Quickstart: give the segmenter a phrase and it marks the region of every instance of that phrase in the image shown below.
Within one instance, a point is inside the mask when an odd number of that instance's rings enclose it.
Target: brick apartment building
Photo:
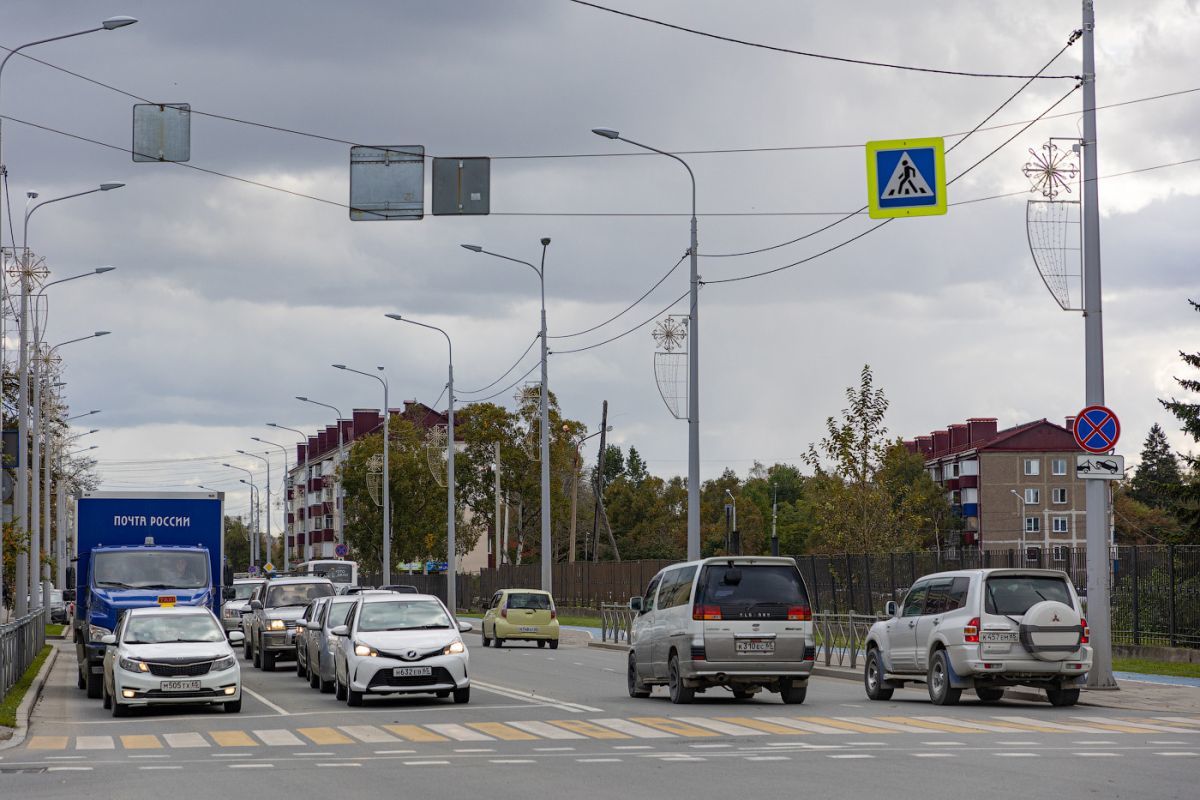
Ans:
[[[356,440],[382,431],[383,415],[378,409],[354,409],[350,419],[341,419],[310,436],[306,443],[298,443],[296,447],[296,466],[289,471],[287,482],[286,507],[287,541],[291,558],[297,561],[334,557],[342,509],[341,487],[337,475],[338,467]],[[421,430],[448,424],[448,416],[414,400],[404,402],[404,409],[390,409],[393,420],[406,419]],[[482,554],[473,551],[460,559],[459,570],[477,569],[487,563],[487,543],[490,537],[482,536],[480,544]],[[368,573],[377,569],[377,565],[361,565]],[[339,427],[341,435],[342,450],[339,454]]]
[[[1075,477],[1075,457],[1083,451],[1076,445],[1071,430],[1073,418],[1067,418],[1065,427],[1043,419],[999,430],[996,418],[972,418],[905,442],[910,451],[922,454],[931,478],[946,490],[953,509],[966,521],[959,546],[990,550],[1019,550],[1022,545],[1047,551],[1051,562],[1066,559],[1064,547],[1082,546],[1085,541],[1085,482]]]

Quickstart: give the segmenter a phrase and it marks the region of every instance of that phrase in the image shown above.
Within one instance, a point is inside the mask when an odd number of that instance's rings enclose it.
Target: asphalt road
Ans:
[[[814,677],[805,704],[785,707],[773,694],[742,702],[719,690],[700,695],[692,706],[672,706],[660,688],[650,700],[631,700],[624,690],[624,653],[564,645],[557,651],[513,644],[500,651],[481,648],[477,636],[468,636],[474,692],[468,706],[431,698],[369,699],[357,710],[309,688],[285,663],[272,674],[243,665],[246,694],[240,715],[197,708],[146,711],[117,721],[73,685],[73,651],[63,648],[23,745],[0,751],[0,796],[19,798],[75,798],[97,790],[126,798],[303,797],[375,790],[395,794],[401,775],[406,796],[543,798],[579,790],[594,798],[628,797],[630,792],[653,792],[661,796],[735,796],[748,792],[834,792],[894,797],[955,798],[985,790],[1033,797],[1193,797],[1200,768],[1200,718],[1146,711],[1081,708],[1055,709],[1044,703],[1011,702],[985,705],[968,696],[956,707],[933,707],[922,690],[898,691],[891,702],[870,703],[857,682]]]

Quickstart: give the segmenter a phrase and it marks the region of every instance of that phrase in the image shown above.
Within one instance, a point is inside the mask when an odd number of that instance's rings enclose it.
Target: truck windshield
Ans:
[[[245,584],[234,584],[234,595],[232,599],[237,600],[248,600],[258,584],[256,583],[247,583]]]
[[[101,588],[134,589],[192,589],[203,588],[209,585],[209,560],[207,554],[199,551],[116,551],[95,553],[93,564],[94,584]]]

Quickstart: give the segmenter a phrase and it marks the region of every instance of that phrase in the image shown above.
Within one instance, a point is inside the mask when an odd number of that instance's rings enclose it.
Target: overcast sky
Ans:
[[[348,410],[381,404],[378,384],[328,366],[387,367],[393,407],[410,398],[433,404],[445,382],[445,348],[440,336],[383,318],[394,310],[446,328],[454,339],[460,404],[510,366],[538,330],[537,283],[532,271],[458,248],[465,241],[532,261],[548,235],[547,300],[550,335],[586,329],[620,311],[661,277],[688,248],[688,177],[677,163],[658,156],[493,160],[491,216],[351,223],[346,209],[166,164],[132,163],[129,154],[4,121],[3,152],[17,224],[27,190],[49,199],[117,179],[128,187],[51,206],[34,217],[29,243],[59,278],[105,263],[118,271],[51,289],[50,343],[108,328],[114,335],[64,348],[66,393],[72,412],[103,409],[91,422],[105,488],[212,486],[228,490],[231,513],[246,507],[234,473],[219,466],[259,436],[291,446],[292,435],[263,426],[269,421],[309,431],[332,416],[292,398],[301,393]],[[701,254],[747,251],[796,238],[865,204],[864,141],[969,131],[1019,88],[1022,81],[924,74],[817,60],[709,40],[557,0],[157,2],[141,0],[7,0],[0,11],[0,44],[8,46],[84,28],[117,13],[139,17],[138,25],[32,48],[27,53],[144,98],[365,144],[424,146],[430,155],[493,156],[624,153],[632,149],[589,133],[600,125],[668,151],[844,145],[838,148],[687,156],[697,176]],[[1083,317],[1059,310],[1044,287],[1029,253],[1023,195],[952,207],[946,216],[898,221],[825,257],[765,278],[707,287],[701,292],[701,456],[703,477],[761,462],[797,461],[868,362],[891,403],[890,433],[908,438],[974,416],[996,416],[1003,427],[1043,417],[1059,422],[1083,406]],[[1173,393],[1179,349],[1200,350],[1200,318],[1185,301],[1200,296],[1200,162],[1100,182],[1107,398],[1125,427],[1120,451],[1134,457],[1151,423],[1161,422],[1177,448],[1189,445],[1156,400]],[[906,4],[612,0],[613,6],[687,26],[793,49],[954,70],[1027,74],[1041,68],[1081,23],[1076,0]],[[686,473],[687,425],[670,417],[655,387],[649,326],[602,348],[550,358],[550,383],[566,414],[598,429],[601,401],[608,399],[614,442],[639,448],[656,474]],[[1097,5],[1098,103],[1107,104],[1200,87],[1200,4],[1184,0],[1099,1]],[[345,204],[348,194],[348,146],[194,115],[191,164]],[[131,140],[131,98],[17,56],[4,70],[3,114],[125,148]],[[1200,157],[1200,92],[1098,112],[1101,175]],[[1021,167],[1049,136],[1079,136],[1082,91],[1056,109],[1073,115],[1042,121],[950,188],[950,203],[1028,189]],[[797,244],[749,257],[700,259],[707,281],[755,272],[801,260],[871,227],[863,216]],[[649,319],[687,288],[686,262],[644,302],[606,328],[553,343],[558,350],[593,344]],[[1029,121],[1069,90],[1071,81],[1042,79],[1026,90],[991,123]],[[978,132],[947,158],[956,175],[1020,128]],[[1082,47],[1076,43],[1046,73],[1078,74]],[[534,366],[536,349],[498,389]],[[563,216],[579,211],[659,216]],[[207,459],[131,466],[131,460]]]

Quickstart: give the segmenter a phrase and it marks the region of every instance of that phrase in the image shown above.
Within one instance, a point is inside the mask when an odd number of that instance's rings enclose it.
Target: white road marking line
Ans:
[[[630,751],[639,750],[637,751],[646,750],[654,750],[653,746],[647,745],[618,745],[613,747],[613,750]]]
[[[507,764],[511,765],[520,764],[531,764],[538,763],[533,759],[489,759],[487,763],[498,764]]]
[[[298,752],[293,754],[294,756],[307,758],[320,756],[325,757],[330,757],[336,754],[333,752]]]
[[[427,760],[425,761],[406,761],[402,762],[403,765],[408,766],[444,765],[450,765],[450,762],[446,760]]]
[[[1071,743],[1077,745],[1114,745],[1118,742],[1107,740],[1076,740]]]
[[[833,718],[846,722],[875,727],[898,732],[911,733],[917,733],[925,735],[931,735],[930,729],[891,721],[872,718],[852,717],[835,717]]]
[[[428,724],[423,726],[439,734],[458,741],[496,741],[491,737],[458,724],[448,723],[440,723],[436,724]]]
[[[928,716],[914,716],[914,719],[934,723],[951,725],[989,732],[1007,733],[1011,732],[1011,728],[960,719],[951,717],[930,715]]]
[[[373,752],[376,755],[404,755],[415,754],[417,750],[378,750]]]
[[[185,748],[202,747],[206,748],[211,746],[207,740],[199,733],[193,732],[187,732],[183,733],[171,733],[161,734],[171,748]],[[85,737],[79,737],[80,740]]]
[[[1020,752],[1002,752],[993,754],[998,757],[1038,757],[1038,754],[1034,753]]]
[[[1119,757],[1121,754],[1109,752],[1075,752],[1073,755],[1081,757]]]
[[[477,681],[472,681],[472,686],[503,696],[524,701],[533,704],[554,706],[568,711],[598,713],[602,713],[603,709],[560,700],[494,684]]]
[[[787,756],[746,756],[743,758],[747,761],[783,761],[792,760]]]
[[[1037,741],[1020,740],[997,740],[996,744],[1007,746],[1033,746],[1041,743]]]
[[[799,741],[787,741],[783,742],[770,742],[764,743],[769,747],[818,747],[839,748],[843,745],[827,745],[823,746],[811,745],[805,742]]]
[[[577,749],[573,747],[536,747],[532,749],[536,752],[572,752]]]
[[[1188,744],[1188,742],[1181,740],[1149,740],[1147,744],[1162,745],[1179,745]]]
[[[48,772],[75,771],[90,771],[94,768],[88,766],[61,765],[63,766],[52,766],[47,769]]]
[[[269,700],[267,698],[243,685],[242,692],[258,700],[279,714],[279,715],[288,716],[291,714],[281,707]]]
[[[1002,721],[1012,722],[1025,725],[1043,728],[1050,728],[1056,731],[1082,733],[1105,733],[1106,731],[1095,729],[1080,725],[1066,725],[1046,720],[1014,715],[1015,716],[996,716],[995,718]]]
[[[344,732],[364,743],[372,744],[395,743],[401,740],[374,726],[368,725],[345,725],[338,728]]]
[[[75,740],[75,750],[108,750],[115,749],[115,743],[113,737],[109,736],[77,736]]]
[[[671,739],[678,737],[674,734],[627,720],[615,718],[589,720],[589,721],[636,738],[645,739]]]
[[[45,759],[48,760],[81,760],[86,759],[86,756],[46,756]]]
[[[912,756],[920,758],[944,758],[955,757],[955,754],[951,753],[942,753],[934,752],[932,753],[913,753]]]
[[[570,731],[539,721],[513,721],[505,723],[511,726],[543,738],[553,740],[582,739],[588,738],[580,734]]]
[[[183,766],[175,765],[148,765],[144,766],[140,766],[138,769],[142,771],[161,770],[181,770]]]
[[[1200,725],[1200,718],[1174,717],[1161,716],[1155,718],[1157,719],[1177,723],[1196,725]]]
[[[285,729],[267,729],[265,730],[254,730],[253,733],[268,746],[301,746],[305,743],[301,740],[290,731]]]
[[[846,730],[785,717],[757,717],[757,719],[809,732],[819,733],[833,735],[854,735],[854,731]]]
[[[761,736],[768,735],[763,731],[757,730],[734,724],[702,717],[676,717],[679,721],[728,735],[735,736]]]
[[[836,759],[870,759],[875,757],[869,754],[828,754],[826,757]]]
[[[169,758],[169,756],[164,754],[141,754],[137,755],[130,755],[129,758],[132,759],[160,759]]]
[[[356,762],[321,762],[317,763],[317,767],[331,767],[335,768],[340,767],[361,767],[363,764]]]
[[[846,746],[884,746],[888,743],[883,742],[867,741],[847,741]]]
[[[695,749],[723,749],[732,748],[734,745],[728,744],[694,743],[696,744],[689,744],[689,747]]]
[[[966,746],[967,743],[955,741],[922,741],[921,744],[929,746]]]
[[[252,753],[213,753],[210,755],[214,758],[229,758],[233,759],[242,758],[250,758],[254,757]]]
[[[454,752],[459,753],[490,753],[495,752],[495,748],[455,748]]]
[[[273,768],[274,764],[264,763],[247,763],[243,764],[230,764],[229,768],[233,769],[240,768]]]
[[[618,671],[617,670],[610,668],[605,667],[607,668],[603,668],[605,672],[610,672],[614,673]]]
[[[1194,752],[1174,751],[1169,752],[1159,752],[1153,754],[1163,756],[1190,756],[1194,757],[1200,754]]]
[[[575,760],[579,763],[617,763],[623,760],[619,758],[579,758]]]
[[[1134,722],[1120,718],[1102,717],[1074,717],[1077,719],[1085,719],[1092,720],[1098,723],[1117,725],[1134,728],[1151,732],[1167,732],[1171,733],[1192,732],[1191,730],[1186,728],[1174,727],[1167,725],[1155,725],[1151,724]]]

